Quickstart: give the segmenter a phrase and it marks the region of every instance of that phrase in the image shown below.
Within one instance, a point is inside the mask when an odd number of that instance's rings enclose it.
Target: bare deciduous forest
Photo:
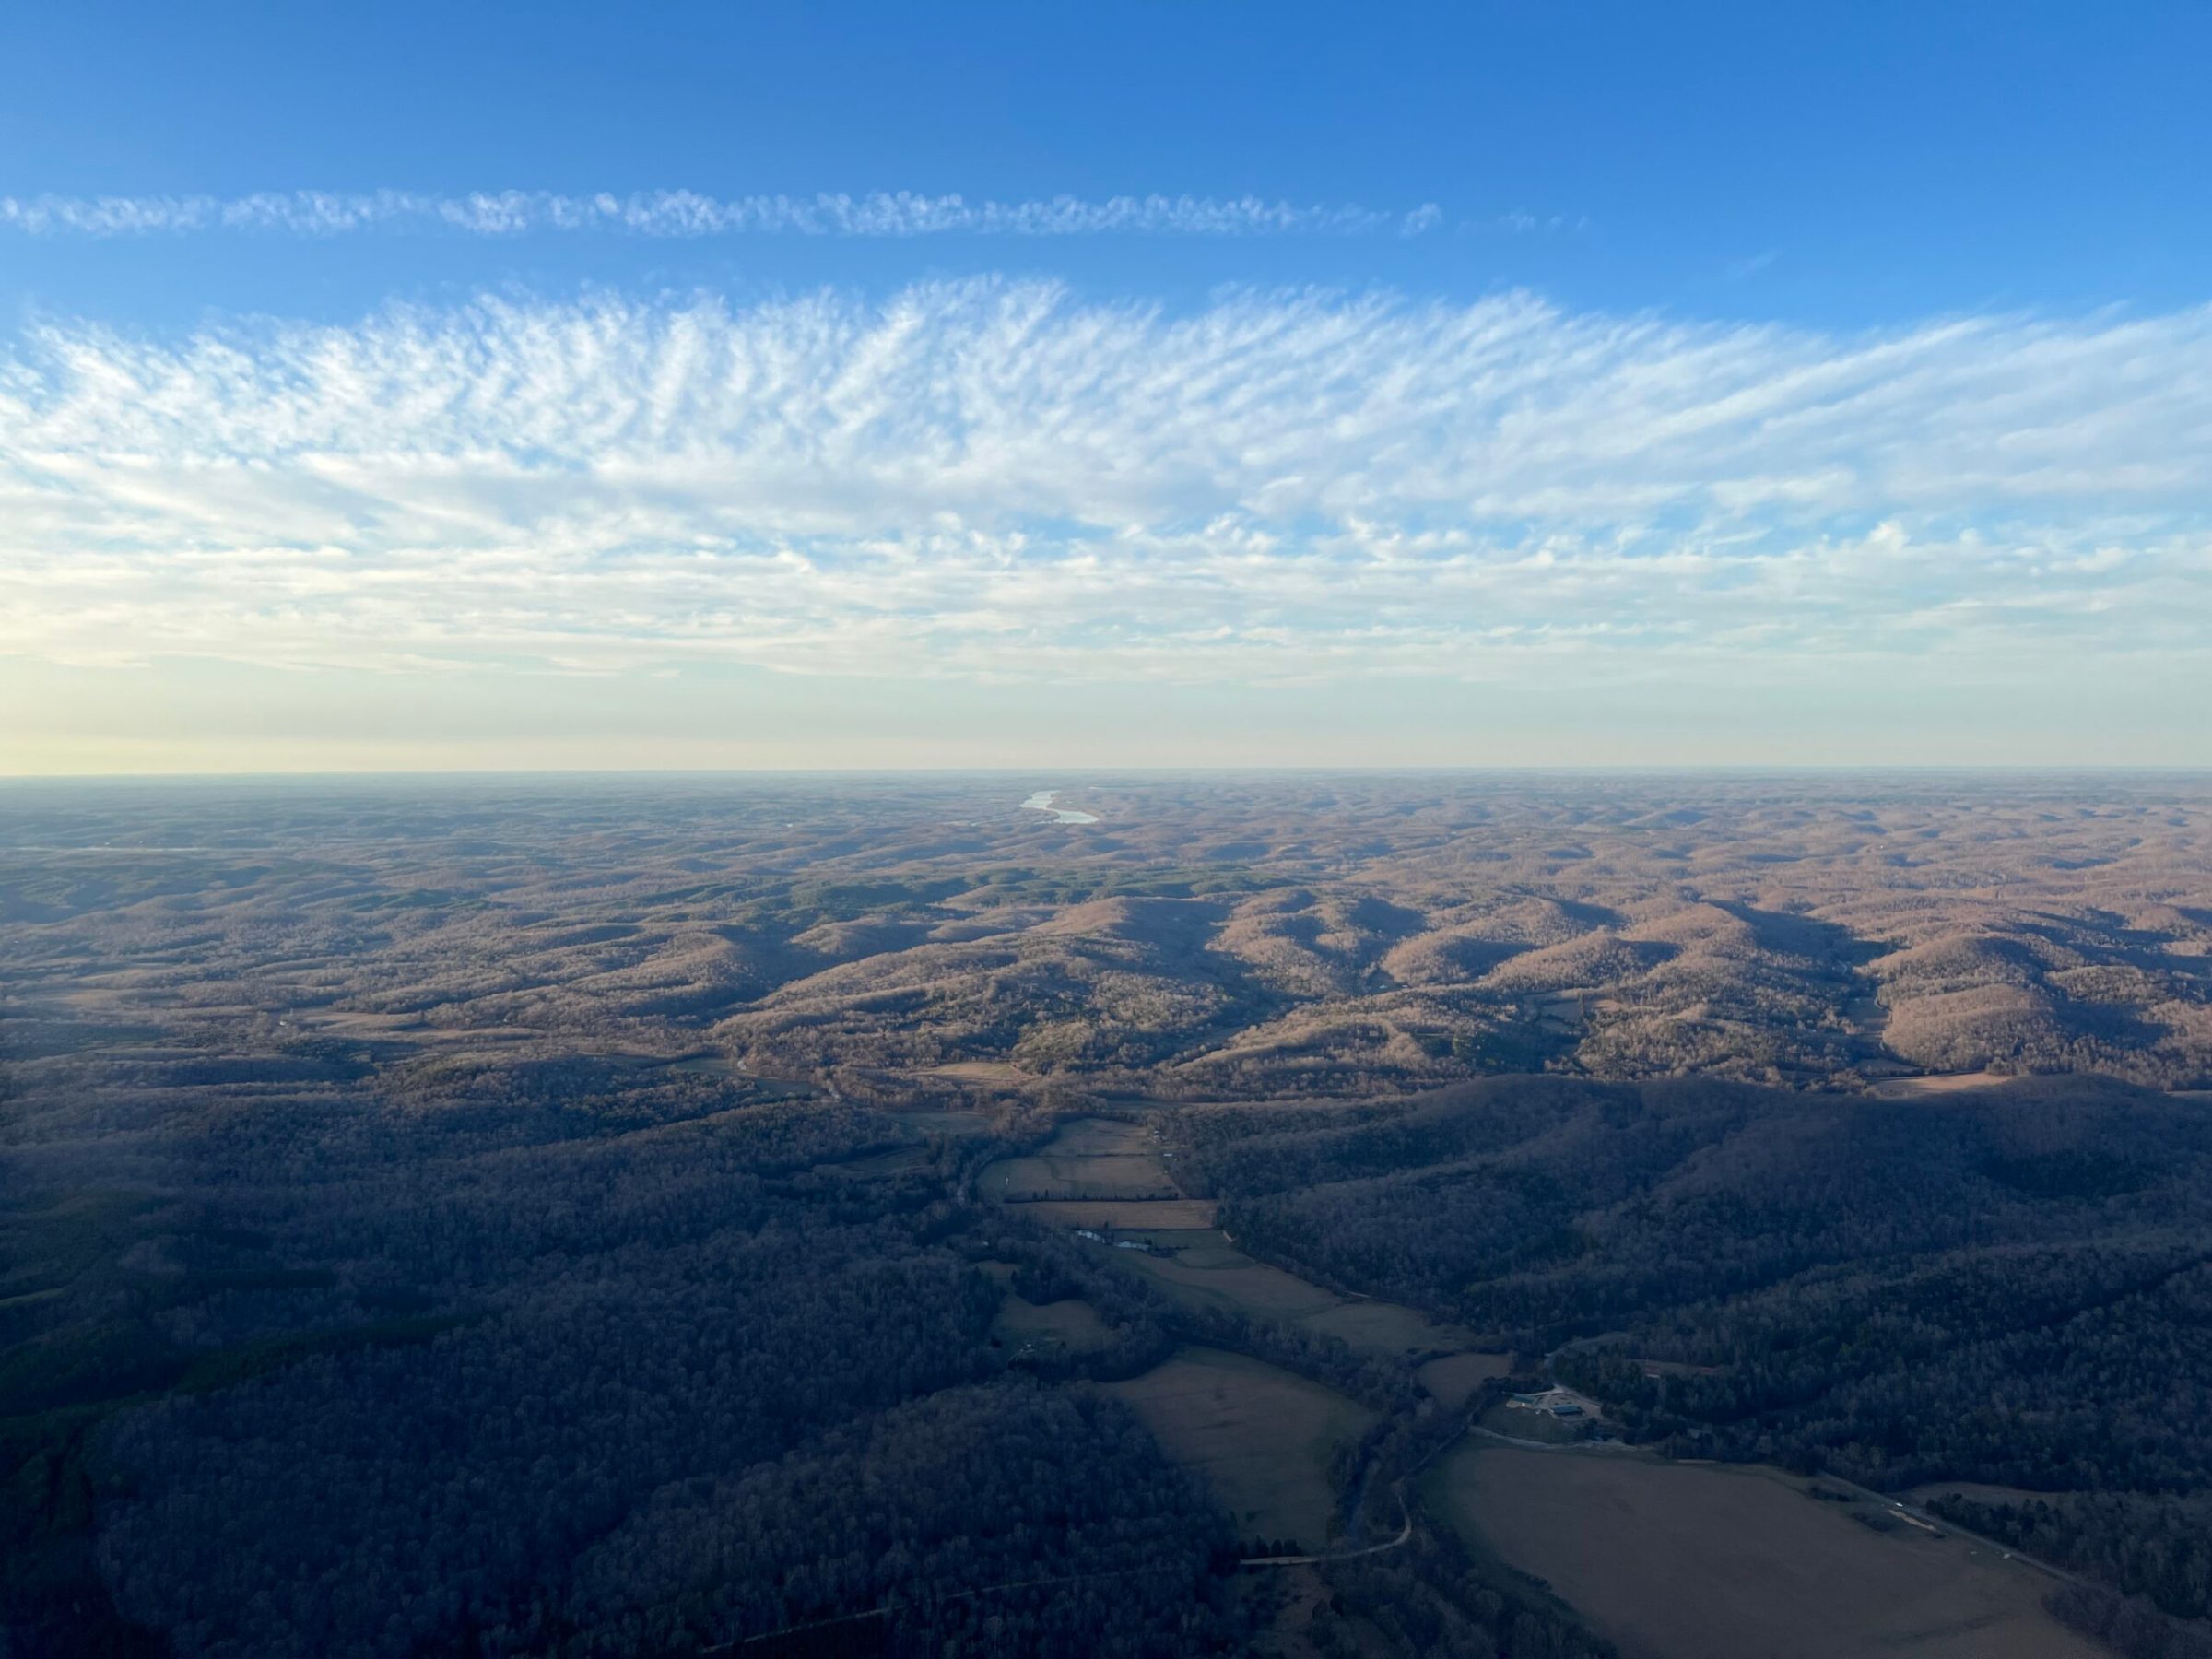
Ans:
[[[8,1654],[1308,1653],[1602,1654],[1614,1641],[1439,1496],[1453,1448],[1545,1418],[1561,1456],[1720,1460],[1786,1472],[1900,1549],[1884,1501],[2050,1568],[2016,1599],[2051,1641],[2147,1656],[2212,1652],[2212,784],[2183,777],[1443,775],[10,783],[0,805],[0,1615]],[[1240,1388],[1309,1425],[1295,1455],[1254,1444]],[[1088,823],[1020,805],[1040,782]]]

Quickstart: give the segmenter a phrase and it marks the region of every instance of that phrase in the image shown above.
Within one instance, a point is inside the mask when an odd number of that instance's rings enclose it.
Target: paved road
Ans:
[[[1393,1488],[1403,1515],[1400,1531],[1391,1539],[1355,1549],[1311,1554],[1281,1555],[1241,1559],[1238,1565],[1242,1568],[1306,1565],[1360,1559],[1394,1550],[1408,1541],[1413,1532],[1413,1518],[1400,1482]]]

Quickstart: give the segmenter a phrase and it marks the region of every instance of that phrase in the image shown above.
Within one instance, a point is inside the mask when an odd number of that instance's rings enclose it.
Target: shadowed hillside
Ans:
[[[2206,1612],[2212,1288],[2212,794],[2186,781],[1537,778],[1108,779],[1053,787],[1088,823],[1022,811],[1030,781],[978,778],[15,786],[0,794],[1,1621],[14,1654],[633,1654],[732,1650],[916,1653],[1600,1654],[1577,1609],[1495,1560],[1424,1499],[1517,1391],[1579,1390],[1553,1433],[1906,1488],[2084,1575],[2067,1618],[2137,1653],[2181,1654]]]

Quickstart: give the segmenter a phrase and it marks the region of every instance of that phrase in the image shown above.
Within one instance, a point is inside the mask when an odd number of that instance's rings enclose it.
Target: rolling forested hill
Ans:
[[[14,785],[0,794],[0,1610],[11,1653],[1586,1653],[1605,1648],[1557,1595],[1488,1561],[1422,1505],[1417,1481],[1507,1384],[1575,1389],[1618,1441],[1924,1493],[1936,1511],[2081,1576],[2069,1618],[2133,1653],[2192,1653],[2212,1603],[2212,793],[2186,779],[1122,778],[1060,790],[1091,824],[1021,808],[1032,779]],[[1324,1429],[1279,1509],[1234,1509],[1206,1434],[1239,1433],[1236,1404],[1167,1387],[1240,1379]],[[1096,1164],[1061,1159],[1074,1122],[1101,1124]]]

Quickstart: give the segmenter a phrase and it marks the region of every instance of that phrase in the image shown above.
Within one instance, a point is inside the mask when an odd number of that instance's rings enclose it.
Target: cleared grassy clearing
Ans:
[[[930,1159],[926,1147],[909,1146],[893,1147],[861,1157],[830,1161],[813,1166],[813,1173],[833,1177],[858,1180],[880,1179],[925,1167]]]
[[[1171,1196],[1176,1190],[1159,1158],[1150,1134],[1142,1124],[1110,1119],[1073,1119],[1062,1126],[1049,1143],[1033,1154],[1000,1160],[983,1172],[979,1189],[984,1196],[1006,1203],[1040,1199],[1125,1199]]]
[[[984,1196],[1020,1203],[1022,1213],[1041,1221],[1069,1227],[1156,1236],[1172,1256],[1124,1252],[1122,1258],[1185,1307],[1230,1309],[1261,1320],[1300,1324],[1370,1353],[1415,1354],[1465,1348],[1476,1339],[1466,1331],[1437,1324],[1412,1309],[1392,1303],[1342,1297],[1246,1255],[1215,1228],[1217,1202],[1179,1196],[1149,1127],[1141,1121],[1081,1117],[1065,1122],[1039,1153],[998,1161],[984,1171],[980,1185]]]
[[[1020,1205],[1022,1212],[1036,1220],[1066,1228],[1194,1233],[1213,1228],[1218,1206],[1214,1200],[1181,1196],[1159,1153],[1150,1131],[1144,1124],[1103,1117],[1067,1120],[1040,1152],[993,1163],[979,1178],[979,1190],[984,1197]]]
[[[1151,1132],[1143,1123],[1118,1118],[1082,1117],[1066,1120],[1047,1149],[1056,1155],[1078,1159],[1094,1159],[1122,1156],[1141,1158],[1157,1170],[1157,1144]]]
[[[1242,1254],[1225,1243],[1183,1250],[1168,1258],[1130,1253],[1131,1265],[1153,1279],[1167,1295],[1187,1306],[1230,1308],[1260,1319],[1292,1322],[1341,1306],[1335,1294]]]
[[[1063,1227],[1091,1229],[1186,1230],[1211,1227],[1216,1218],[1217,1206],[1213,1200],[1174,1198],[1157,1200],[1046,1200],[1021,1206],[1022,1211],[1036,1219]]]
[[[1171,1457],[1199,1471],[1246,1536],[1294,1539],[1309,1549],[1327,1542],[1335,1505],[1327,1472],[1338,1448],[1357,1441],[1374,1420],[1372,1413],[1342,1394],[1278,1368],[1221,1350],[1193,1346],[1139,1377],[1103,1386],[1135,1409]]]
[[[1439,1324],[1415,1310],[1397,1304],[1370,1300],[1347,1300],[1302,1321],[1308,1327],[1336,1336],[1362,1351],[1411,1354],[1459,1347],[1474,1339],[1472,1334],[1459,1327]]]
[[[1882,1098],[1913,1098],[1951,1094],[1999,1085],[2013,1080],[2011,1075],[1986,1071],[1967,1073],[1934,1074],[1890,1078],[1875,1084],[1868,1092]]]
[[[1554,1453],[1468,1442],[1422,1481],[1424,1498],[1477,1548],[1540,1579],[1633,1659],[1835,1659],[1877,1652],[1931,1659],[2092,1659],[2102,1651],[2057,1625],[2040,1606],[2051,1582],[2032,1570],[1956,1537],[1936,1538],[1908,1525],[1879,1533],[1853,1516],[1874,1506],[1818,1501],[1805,1496],[1805,1483],[1768,1469],[1663,1462],[1636,1455]]]
[[[1335,1336],[1362,1352],[1405,1354],[1460,1348],[1475,1341],[1473,1335],[1457,1327],[1438,1324],[1414,1310],[1394,1303],[1345,1298],[1247,1256],[1217,1232],[1201,1237],[1166,1257],[1129,1253],[1130,1265],[1150,1277],[1165,1294],[1187,1306],[1231,1308],[1255,1319],[1300,1324]]]
[[[924,1069],[924,1075],[947,1078],[956,1081],[993,1087],[1020,1087],[1035,1079],[1012,1063],[987,1061],[963,1061]]]
[[[1161,1239],[1162,1245],[1178,1251],[1177,1260],[1186,1268],[1204,1271],[1240,1269],[1257,1265],[1253,1258],[1236,1248],[1218,1228],[1185,1234],[1176,1239]]]
[[[1112,1333],[1092,1307],[1077,1298],[1040,1306],[1009,1292],[994,1322],[991,1334],[1014,1353],[1087,1353],[1100,1351],[1109,1345]]]

